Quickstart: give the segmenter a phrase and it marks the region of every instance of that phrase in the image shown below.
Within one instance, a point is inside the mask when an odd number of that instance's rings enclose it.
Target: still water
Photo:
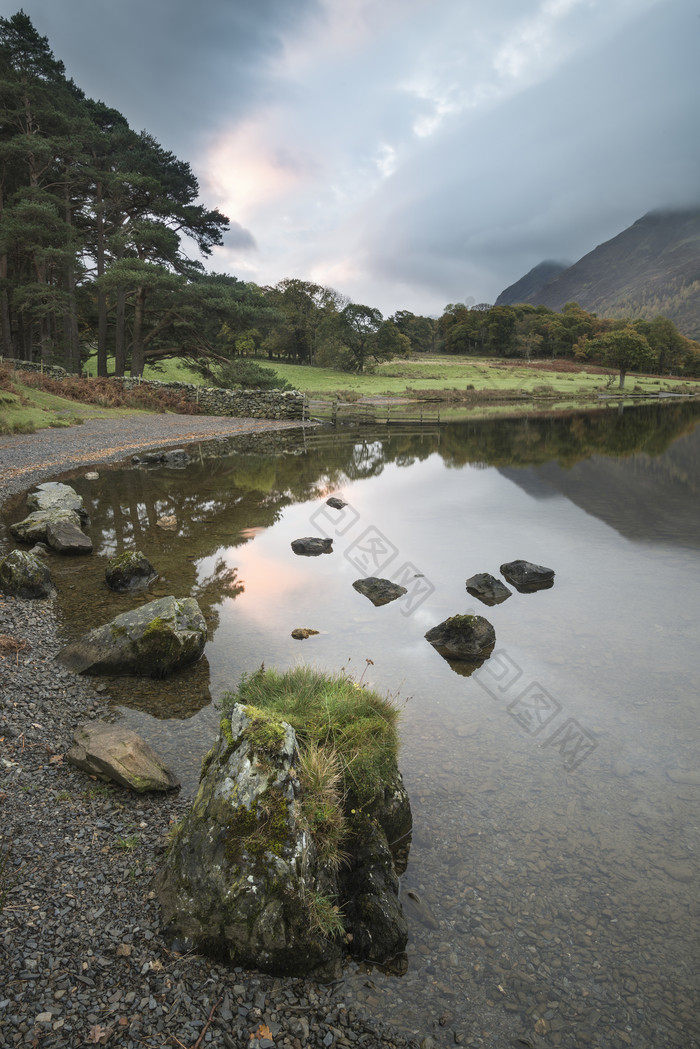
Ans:
[[[99,481],[73,480],[88,505],[97,555],[88,562],[62,562],[57,576],[69,638],[143,600],[169,593],[197,596],[211,632],[203,661],[167,682],[109,681],[109,692],[126,720],[161,752],[193,793],[201,759],[216,731],[219,696],[262,663],[281,668],[303,661],[348,673],[395,697],[403,712],[401,765],[416,824],[402,895],[412,928],[405,976],[349,967],[342,992],[407,1032],[431,1030],[437,1044],[634,1047],[700,1046],[700,830],[700,635],[700,406],[679,404],[588,414],[453,424],[434,430],[350,431],[271,435],[265,452],[201,445],[188,468],[103,470]],[[449,616],[471,610],[491,620],[498,638],[492,658],[470,677],[457,672],[423,639],[426,631]],[[555,569],[554,587],[488,608],[466,594],[465,579],[520,557]],[[106,558],[127,547],[141,548],[164,577],[141,599],[110,594],[102,580]],[[400,580],[409,592],[402,600],[376,609],[351,583],[370,574]],[[295,557],[293,538],[332,535],[332,555]],[[330,494],[342,495],[349,507],[335,512],[324,504]],[[178,530],[165,532],[155,521],[174,512]],[[320,631],[305,642],[290,637],[296,626]]]

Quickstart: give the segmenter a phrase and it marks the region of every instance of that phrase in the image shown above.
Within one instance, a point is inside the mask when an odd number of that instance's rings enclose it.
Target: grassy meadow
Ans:
[[[379,398],[403,398],[441,402],[441,418],[464,417],[465,407],[479,415],[512,411],[515,404],[520,411],[575,407],[597,399],[599,393],[618,394],[617,377],[603,369],[571,362],[514,362],[498,359],[450,356],[422,356],[380,363],[361,375],[261,359],[257,362],[272,369],[292,387],[320,399],[352,401]],[[86,418],[97,418],[118,413],[128,416],[135,411],[149,411],[149,405],[109,403],[95,385],[92,404],[89,383],[76,400],[40,388],[23,374],[0,364],[0,433],[31,432],[39,428],[77,425]],[[628,373],[624,390],[625,399],[662,392],[691,395],[700,391],[700,381]],[[183,362],[175,359],[147,366],[143,378],[207,385],[207,379]],[[88,376],[95,376],[95,358],[89,358],[85,369]],[[172,410],[172,404],[153,404],[152,411]]]

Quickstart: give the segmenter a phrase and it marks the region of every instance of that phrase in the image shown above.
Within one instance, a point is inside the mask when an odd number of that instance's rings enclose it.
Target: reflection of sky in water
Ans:
[[[355,513],[331,511],[320,499],[283,506],[272,527],[249,526],[243,516],[215,522],[217,550],[194,563],[201,584],[222,558],[245,588],[237,597],[216,597],[219,622],[206,647],[213,700],[262,663],[283,668],[305,660],[333,672],[344,668],[381,690],[396,693],[403,708],[401,766],[414,808],[415,836],[404,884],[431,902],[441,924],[438,937],[414,923],[408,970],[422,975],[409,1003],[392,1004],[392,979],[373,975],[386,998],[386,1018],[417,1023],[432,1011],[436,979],[450,984],[462,997],[448,1007],[469,1012],[473,960],[496,962],[496,948],[477,947],[461,922],[466,900],[486,926],[505,913],[512,915],[515,929],[538,948],[547,970],[532,977],[547,996],[580,1002],[600,968],[611,971],[611,1000],[598,1002],[601,1047],[616,1044],[604,1019],[616,996],[620,953],[654,957],[647,991],[643,972],[634,970],[650,1016],[660,1009],[683,1018],[684,1003],[697,996],[692,957],[698,933],[697,808],[700,786],[673,781],[669,770],[700,770],[698,617],[700,612],[700,557],[684,541],[632,541],[601,519],[556,490],[557,467],[500,470],[469,465],[448,467],[437,453],[407,466],[385,463],[379,475],[345,483],[340,490]],[[470,610],[486,617],[495,625],[497,640],[493,661],[472,677],[458,676],[424,639],[424,632],[448,616]],[[145,735],[194,788],[199,761],[216,733],[218,714],[210,706],[185,722],[161,721],[125,710],[125,719]],[[525,596],[518,593],[491,609],[466,594],[465,579],[520,557],[556,569],[554,588]],[[354,579],[374,573],[393,578],[407,561],[435,588],[410,616],[399,602],[376,608],[351,586]],[[357,540],[370,528],[396,553],[384,571],[357,570]],[[329,555],[298,557],[289,546],[296,537],[331,534],[338,519],[349,524]],[[569,770],[556,733],[573,724],[595,748],[577,769]],[[616,497],[605,464],[588,461],[585,478],[602,507]],[[597,920],[607,907],[615,924],[579,938],[572,912]],[[524,967],[516,933],[506,933],[499,949]],[[634,493],[639,463],[615,460]],[[687,515],[698,482],[674,492]],[[551,704],[540,728],[531,701],[533,696]],[[295,627],[312,627],[321,633],[303,642],[289,637]],[[366,984],[351,973],[346,977],[359,999]],[[639,484],[635,506],[649,498],[648,478]],[[555,930],[547,940],[537,932],[539,916]],[[558,473],[575,490],[577,471]],[[446,938],[459,964],[441,954]],[[663,994],[654,983],[658,972],[666,973]],[[638,1044],[656,1044],[647,1029]],[[214,479],[206,481],[212,508]]]

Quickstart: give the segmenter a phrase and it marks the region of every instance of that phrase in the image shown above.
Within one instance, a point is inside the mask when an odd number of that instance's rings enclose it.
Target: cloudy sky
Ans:
[[[0,0],[0,12],[8,17],[22,6],[84,92],[120,110],[136,130],[145,129],[195,169],[206,205],[220,207],[233,221],[225,247],[216,251],[209,266],[265,285],[293,275],[331,286],[388,314],[399,308],[438,315],[449,301],[492,302],[500,291],[546,257],[572,262],[653,208],[700,203],[700,0],[198,0],[18,0],[17,5]]]

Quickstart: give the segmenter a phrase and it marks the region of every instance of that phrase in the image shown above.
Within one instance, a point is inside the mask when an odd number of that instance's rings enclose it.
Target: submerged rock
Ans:
[[[470,663],[484,660],[491,652],[495,644],[495,631],[491,623],[483,617],[476,615],[457,615],[449,618],[427,632],[425,637],[441,655],[450,661],[464,661]]]
[[[92,630],[81,639],[66,646],[58,653],[58,660],[75,672],[95,674],[124,674],[154,677],[164,677],[198,659],[204,650],[207,634],[205,621],[197,602],[192,598],[177,599],[172,596],[167,596],[120,615],[110,622]]]
[[[180,448],[151,452],[144,453],[141,457],[136,455],[132,456],[132,463],[140,465],[164,465],[172,467],[181,468],[185,466],[191,461],[191,457],[185,449]]]
[[[508,599],[513,594],[500,580],[488,573],[478,573],[466,580],[466,588],[470,595],[476,597],[488,606],[494,606]]]
[[[365,596],[376,606],[381,606],[393,601],[407,593],[406,588],[389,580],[375,577],[370,577],[354,581],[352,585],[354,589]]]
[[[175,530],[178,526],[177,516],[173,514],[171,515],[165,515],[157,519],[156,525],[166,530]]]
[[[152,582],[158,578],[158,574],[146,556],[140,551],[128,551],[110,560],[105,571],[105,579],[109,588],[117,592],[127,592],[145,589]]]
[[[134,732],[117,724],[101,722],[90,722],[75,729],[73,746],[66,755],[67,761],[86,772],[105,780],[111,780],[136,792],[167,791],[179,787],[179,780],[143,739]]]
[[[532,592],[553,587],[555,571],[552,569],[523,560],[517,560],[500,565],[500,570],[508,582],[512,584],[521,593]]]
[[[292,638],[300,640],[307,639],[311,636],[319,635],[319,631],[311,628],[295,628],[291,633]]]
[[[37,486],[35,490],[27,496],[27,507],[33,511],[60,510],[71,510],[77,513],[83,525],[89,521],[88,515],[84,507],[83,500],[71,486],[58,482],[46,482]]]
[[[0,561],[0,591],[15,596],[28,599],[37,599],[55,596],[55,589],[52,583],[49,568],[36,556],[30,552],[14,550]]]
[[[329,554],[333,552],[332,545],[333,541],[331,538],[305,537],[292,541],[291,546],[295,554],[302,556],[317,556],[321,554]]]

